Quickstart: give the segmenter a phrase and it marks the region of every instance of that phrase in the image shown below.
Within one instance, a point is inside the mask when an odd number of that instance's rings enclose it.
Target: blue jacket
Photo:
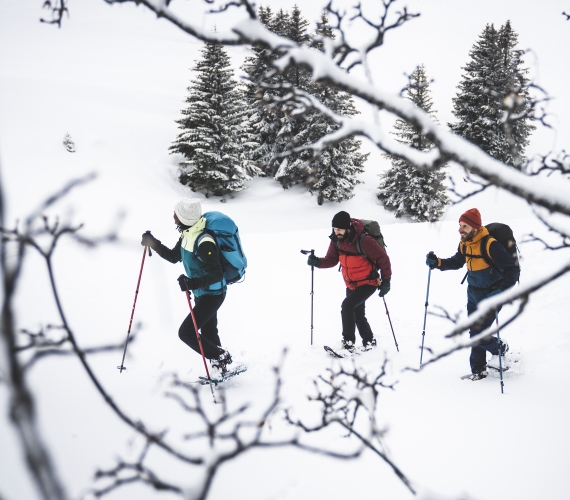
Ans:
[[[181,236],[174,248],[170,249],[162,244],[155,250],[161,257],[170,262],[175,263],[182,261],[187,276],[192,279],[193,288],[193,292],[196,297],[204,295],[220,295],[225,293],[227,289],[223,275],[223,271],[217,246],[212,238],[208,236],[204,237],[198,246],[198,251],[199,257],[194,252],[194,246],[195,238],[188,238],[186,230]]]

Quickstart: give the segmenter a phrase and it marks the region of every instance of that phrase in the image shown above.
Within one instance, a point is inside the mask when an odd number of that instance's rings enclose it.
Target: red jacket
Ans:
[[[347,240],[339,242],[333,232],[330,237],[331,241],[326,256],[320,259],[319,268],[330,268],[340,262],[343,276],[347,288],[353,290],[359,286],[366,285],[379,286],[379,280],[390,279],[392,274],[390,260],[385,250],[370,235],[365,235],[362,240],[362,248],[367,256],[362,256],[357,252],[356,241],[364,230],[364,224],[359,219],[351,219],[352,227]]]

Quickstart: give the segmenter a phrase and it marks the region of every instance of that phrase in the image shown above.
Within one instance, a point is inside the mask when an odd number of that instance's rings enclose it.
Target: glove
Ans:
[[[141,243],[142,246],[146,246],[152,248],[150,249],[156,250],[161,244],[161,242],[154,237],[150,232],[151,231],[146,231],[148,232],[143,233]]]
[[[500,294],[503,290],[499,288],[498,289],[492,290],[487,296],[487,298],[489,298],[496,295]]]
[[[383,279],[379,288],[379,297],[384,297],[390,290],[390,279],[385,279],[384,281]]]
[[[195,284],[195,280],[184,275],[180,275],[177,279],[181,290],[182,292],[194,290],[198,288]]]
[[[438,258],[433,251],[430,251],[426,256],[426,265],[433,269],[433,268],[438,267]]]
[[[316,267],[319,267],[320,263],[320,259],[314,255],[312,254],[310,255],[309,256],[307,262],[308,265]]]

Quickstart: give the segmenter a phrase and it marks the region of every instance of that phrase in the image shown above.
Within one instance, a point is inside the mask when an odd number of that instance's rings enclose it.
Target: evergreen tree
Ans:
[[[380,191],[377,197],[387,209],[394,210],[396,217],[407,216],[419,222],[439,220],[449,202],[443,182],[445,178],[444,166],[432,170],[418,169],[402,158],[385,155],[391,162],[392,166],[381,176]],[[429,84],[423,66],[419,66],[412,75],[406,91],[406,98],[436,120],[435,112],[430,94]],[[422,135],[420,130],[408,122],[398,119],[394,126],[395,130],[394,134],[399,142],[421,151],[428,151],[433,148],[433,144],[429,139]]]
[[[252,127],[257,138],[258,146],[253,153],[253,160],[257,165],[261,165],[265,174],[273,178],[279,166],[274,162],[274,158],[286,149],[289,143],[292,118],[281,106],[267,105],[276,98],[284,97],[285,91],[277,88],[270,89],[261,87],[261,82],[268,85],[278,86],[284,81],[284,77],[272,70],[272,62],[280,56],[280,52],[274,53],[269,52],[262,45],[252,45],[252,55],[246,58],[242,67],[249,79],[245,86],[246,108],[250,110]],[[259,7],[259,19],[269,30],[282,36],[287,36],[289,32],[289,14],[281,9],[275,16],[270,8]]]
[[[244,100],[244,95],[234,80],[229,58],[223,46],[215,43],[206,43],[202,51],[202,59],[198,61],[192,69],[196,76],[192,81],[186,101],[188,106],[182,113],[183,117],[177,121],[181,132],[169,149],[173,153],[181,153],[187,161],[180,163],[179,178],[181,183],[187,185],[195,192],[200,191],[208,195],[222,196],[224,202],[227,195],[242,190],[246,181],[259,174],[259,170],[251,162],[251,151],[257,147]]]
[[[310,192],[317,194],[317,201],[320,205],[326,200],[341,202],[352,197],[354,186],[359,183],[355,176],[363,171],[363,164],[368,156],[360,153],[361,141],[351,138],[328,148],[315,158],[310,151],[290,154],[277,163],[275,157],[295,147],[313,144],[326,134],[338,129],[338,125],[315,110],[307,110],[302,117],[296,118],[281,106],[266,106],[275,97],[283,97],[287,91],[262,88],[254,83],[249,83],[247,92],[249,107],[256,110],[255,125],[260,145],[255,158],[266,165],[265,172],[280,182],[285,189],[299,183],[304,183]],[[286,82],[316,97],[334,111],[345,116],[351,116],[357,113],[352,96],[323,85],[318,85],[312,81],[310,73],[304,68],[294,65],[287,68],[283,75],[278,76],[270,71],[271,59],[279,54],[268,55],[261,47],[254,47],[252,56],[247,59],[243,68],[253,82],[261,82],[273,84]],[[269,9],[260,8],[259,15],[268,29],[301,44],[310,44],[318,50],[322,50],[322,44],[312,43],[307,33],[308,22],[302,17],[300,9],[296,5],[289,14],[280,10],[276,16],[272,16]],[[317,35],[334,37],[324,13],[317,28]]]
[[[285,139],[281,144],[279,154],[308,143],[308,138],[311,134],[309,116],[313,111],[306,112],[301,116],[295,116],[291,114],[292,109],[288,108],[279,132],[279,137]],[[305,181],[309,174],[309,163],[312,155],[309,151],[298,153],[292,153],[279,163],[279,168],[275,173],[275,178],[286,189],[294,185]],[[299,45],[309,45],[310,41],[307,31],[310,22],[303,18],[300,10],[295,4],[289,17],[284,36],[292,40]],[[283,76],[285,81],[298,89],[314,95],[315,84],[311,80],[311,74],[307,69],[295,64],[288,66]]]
[[[464,74],[458,87],[459,91],[453,101],[453,113],[458,121],[449,125],[453,131],[478,146],[492,156],[505,163],[520,168],[525,160],[524,152],[529,140],[529,136],[535,127],[530,116],[525,116],[531,105],[526,79],[527,69],[522,67],[521,51],[515,49],[518,37],[508,21],[498,32],[493,25],[487,25],[470,52],[470,60],[464,68]]]
[[[354,187],[361,182],[357,180],[357,174],[364,172],[364,163],[369,155],[360,153],[361,141],[357,140],[352,136],[340,143],[330,146],[323,151],[317,160],[312,162],[309,170],[310,176],[305,181],[310,192],[317,195],[317,204],[322,205],[324,200],[340,202],[350,199],[354,196]],[[352,96],[326,85],[313,85],[311,93],[322,103],[331,110],[342,116],[353,116],[358,114]],[[309,116],[307,143],[313,143],[328,134],[338,129],[338,125],[317,111],[312,111]],[[320,21],[317,25],[316,38],[323,37],[334,39],[334,33],[329,27],[327,15],[323,11]],[[323,50],[323,44],[319,42],[313,45],[318,50]]]

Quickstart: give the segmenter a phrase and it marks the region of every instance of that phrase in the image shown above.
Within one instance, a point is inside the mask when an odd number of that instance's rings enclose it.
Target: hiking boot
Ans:
[[[211,360],[211,366],[219,371],[223,376],[227,371],[227,366],[233,362],[232,358],[229,352],[224,350],[220,356],[216,359]]]
[[[474,381],[482,380],[483,379],[487,377],[488,373],[487,371],[483,370],[472,374],[469,378],[469,380]]]
[[[341,343],[341,348],[349,352],[350,353],[354,353],[355,349],[354,342],[350,341],[345,341],[344,339]]]
[[[504,357],[507,352],[509,351],[509,347],[507,343],[501,340],[499,344],[499,348],[502,356]]]
[[[376,347],[377,346],[377,342],[375,338],[374,338],[370,341],[364,341],[363,344],[363,350],[366,351],[370,350]]]

